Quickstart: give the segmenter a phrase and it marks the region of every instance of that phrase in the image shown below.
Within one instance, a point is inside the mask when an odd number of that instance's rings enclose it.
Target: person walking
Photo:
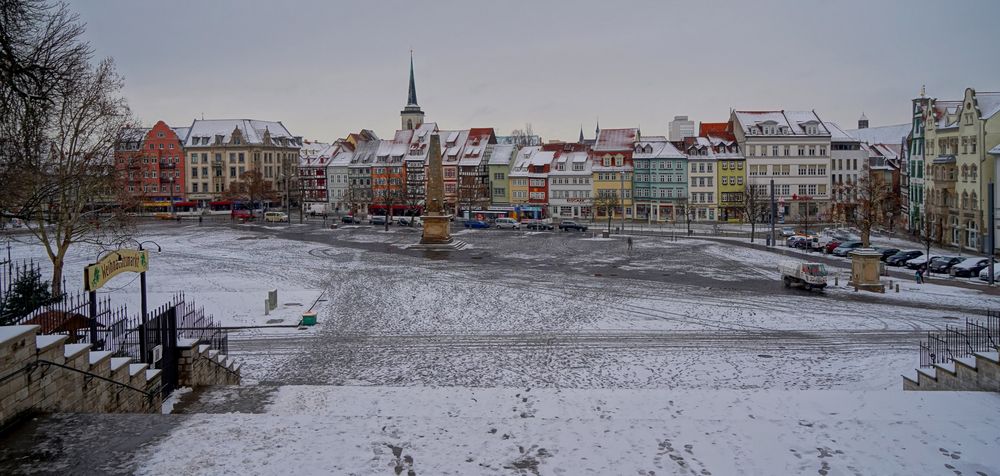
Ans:
[[[915,273],[915,280],[917,284],[922,284],[923,282],[923,267],[918,267]]]
[[[627,237],[627,249],[630,254],[633,248],[633,241],[632,237]]]

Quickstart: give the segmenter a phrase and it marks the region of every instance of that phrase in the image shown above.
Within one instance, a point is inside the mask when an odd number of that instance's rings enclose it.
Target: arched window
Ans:
[[[978,249],[978,230],[976,222],[970,220],[967,224],[967,246],[974,249]]]
[[[961,209],[964,209],[963,210],[968,208],[968,200],[969,196],[967,192],[963,192],[961,199]]]
[[[968,175],[968,166],[963,164],[962,166],[961,173],[961,174],[963,181],[967,179]]]
[[[972,165],[970,169],[970,177],[972,180],[976,180],[977,178],[978,169],[976,165]]]
[[[975,210],[977,210],[978,206],[978,198],[976,192],[973,192],[970,196],[970,209],[974,211]]]

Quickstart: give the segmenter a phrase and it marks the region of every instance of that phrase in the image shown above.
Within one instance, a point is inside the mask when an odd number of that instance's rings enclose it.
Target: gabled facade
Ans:
[[[941,101],[930,98],[925,116],[925,170],[924,187],[926,195],[927,220],[931,221],[932,235],[943,244],[985,252],[985,231],[990,225],[986,222],[987,197],[987,185],[996,172],[996,160],[987,152],[1000,143],[1000,92],[978,92],[969,87],[960,101]]]
[[[649,222],[672,221],[683,219],[688,208],[688,188],[687,157],[663,136],[647,136],[634,143],[633,161],[634,171],[632,188],[635,202],[635,217]]]
[[[185,155],[183,149],[183,142],[188,128],[172,128],[162,121],[158,121],[151,129],[129,129],[123,135],[123,139],[116,147],[115,154],[117,171],[128,194],[149,208],[154,204],[186,201],[186,192]]]
[[[487,160],[491,194],[491,204],[494,206],[506,206],[510,204],[510,190],[509,175],[514,158],[518,150],[513,144],[497,144],[488,146],[488,156]]]
[[[328,195],[334,213],[340,216],[348,212],[350,206],[347,202],[349,173],[348,167],[353,156],[354,145],[345,139],[340,139],[331,146],[330,159],[327,171]]]
[[[349,214],[362,217],[367,216],[373,203],[372,172],[381,141],[374,132],[366,129],[358,133],[349,135],[347,141],[353,145],[354,149],[347,167],[348,173],[348,189],[345,201],[347,205]]]
[[[581,141],[577,143],[570,143],[545,145],[555,153],[548,177],[549,189],[549,216],[563,218],[588,218],[592,216],[592,169],[589,154],[589,145]]]
[[[289,187],[296,182],[299,150],[302,145],[302,138],[294,135],[280,122],[239,119],[235,120],[194,120],[184,143],[184,150],[186,154],[189,180],[189,197],[204,204],[212,200],[217,200],[236,183],[245,180],[244,173],[257,169],[270,190],[274,190],[285,204],[290,200]]]
[[[862,143],[853,135],[845,131],[836,124],[831,122],[826,122],[827,129],[831,132],[830,169],[830,183],[831,197],[830,214],[833,221],[845,222],[854,217],[857,204],[858,181],[867,163],[867,153],[862,148]]]
[[[304,141],[299,153],[298,177],[304,211],[308,213],[326,213],[329,207],[330,201],[328,169],[330,162],[331,144],[319,142]]]
[[[595,199],[612,196],[617,197],[619,205],[613,213],[615,218],[635,218],[632,192],[634,143],[641,140],[639,129],[635,128],[623,129],[599,129],[596,141],[590,152],[590,157],[592,164],[592,180],[594,188],[593,195]],[[595,217],[607,217],[603,207],[595,207]]]
[[[779,214],[797,221],[812,221],[829,219],[830,191],[830,133],[823,122],[814,111],[781,111],[732,111],[731,119],[735,136],[746,157],[747,172],[755,175],[762,183],[774,180],[779,209]],[[728,186],[723,182],[720,187]]]
[[[489,207],[491,194],[488,160],[492,145],[496,145],[496,136],[492,128],[474,128],[469,131],[458,166],[458,207],[461,212],[476,210],[484,210]]]

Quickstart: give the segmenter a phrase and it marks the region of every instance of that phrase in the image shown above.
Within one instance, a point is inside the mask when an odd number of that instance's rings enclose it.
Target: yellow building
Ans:
[[[633,178],[633,156],[635,143],[641,139],[638,128],[626,128],[624,129],[599,129],[595,143],[590,152],[592,167],[593,198],[595,203],[593,209],[596,219],[608,216],[601,204],[605,197],[617,197],[618,204],[613,214],[613,218],[635,218],[632,186]]]
[[[745,159],[737,154],[723,158],[717,160],[717,178],[719,194],[719,219],[723,221],[738,222],[742,220],[742,211],[746,182],[746,174]]]

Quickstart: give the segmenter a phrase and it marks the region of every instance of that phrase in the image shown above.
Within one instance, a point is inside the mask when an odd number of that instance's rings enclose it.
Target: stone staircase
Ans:
[[[931,367],[918,368],[915,375],[903,375],[903,390],[939,390],[962,391],[985,391],[1000,392],[1000,347],[997,347],[995,352],[976,352],[972,356],[954,359],[950,362],[935,364]]]
[[[20,325],[16,326],[0,326],[0,429],[24,414],[37,412],[54,413],[160,413],[162,404],[163,376],[161,369],[151,369],[146,363],[134,363],[130,357],[114,357],[110,351],[93,351],[90,344],[67,344],[68,335],[38,335],[39,325]],[[185,386],[240,384],[239,364],[205,345],[181,340],[179,344],[178,385]]]

